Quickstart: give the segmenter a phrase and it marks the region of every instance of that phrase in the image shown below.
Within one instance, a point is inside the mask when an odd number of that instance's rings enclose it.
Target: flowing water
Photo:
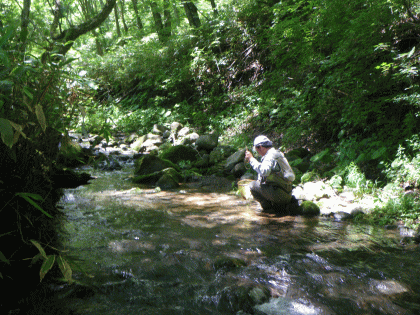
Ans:
[[[88,170],[97,178],[88,185],[67,190],[61,204],[68,218],[65,245],[77,285],[64,285],[57,290],[58,298],[75,314],[274,314],[420,314],[420,270],[419,265],[420,253],[417,247],[403,247],[399,231],[332,221],[326,218],[282,217],[259,213],[255,201],[246,201],[232,193],[211,191],[205,187],[196,188],[186,186],[174,191],[160,192],[151,188],[134,185],[127,179],[133,170],[128,165],[124,170],[111,172]]]

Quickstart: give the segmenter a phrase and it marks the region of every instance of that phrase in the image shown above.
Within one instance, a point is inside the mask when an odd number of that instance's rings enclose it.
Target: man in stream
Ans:
[[[250,190],[255,200],[257,200],[265,211],[274,211],[277,213],[285,214],[289,213],[293,206],[297,207],[297,201],[292,194],[292,183],[295,179],[295,175],[283,153],[273,147],[272,142],[265,136],[261,135],[254,138],[254,147],[258,154],[262,157],[260,163],[255,159],[250,151],[246,150],[245,155],[245,160],[249,162],[251,166],[258,174],[258,179],[249,184]]]

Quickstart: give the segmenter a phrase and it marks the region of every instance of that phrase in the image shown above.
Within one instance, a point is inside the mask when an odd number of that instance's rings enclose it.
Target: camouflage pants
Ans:
[[[263,184],[258,180],[250,183],[249,186],[252,195],[253,195],[254,199],[258,201],[261,205],[264,210],[270,209],[274,207],[289,204],[291,201],[292,196],[291,193],[291,184],[289,184],[285,187],[276,186],[268,184]]]

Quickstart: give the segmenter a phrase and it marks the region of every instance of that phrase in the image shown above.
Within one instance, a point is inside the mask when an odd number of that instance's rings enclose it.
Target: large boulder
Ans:
[[[61,165],[73,167],[86,163],[88,159],[92,154],[91,150],[87,148],[83,148],[80,144],[75,141],[72,141],[70,137],[63,137],[61,144],[57,161]]]
[[[176,145],[178,146],[173,146],[169,148],[159,155],[160,158],[168,160],[174,163],[177,163],[183,160],[185,161],[189,161],[193,162],[197,160],[197,151],[192,148],[188,146],[182,145]]]
[[[168,160],[162,159],[157,156],[153,155],[145,154],[146,155],[141,155],[135,162],[135,175],[147,175],[153,173],[158,172],[164,169],[172,167],[172,168],[177,169],[179,168],[173,163]]]
[[[217,132],[215,132],[211,134],[202,135],[197,139],[196,144],[197,149],[199,150],[203,149],[204,150],[210,151],[217,147],[218,143],[218,140],[219,136]]]
[[[245,154],[245,149],[241,149],[228,157],[225,164],[225,171],[228,172],[232,171],[236,164],[244,162]]]
[[[148,174],[135,176],[132,180],[133,182],[139,184],[156,185],[160,187],[160,188],[164,190],[178,187],[178,183],[182,180],[182,176],[178,172],[178,171],[171,167],[165,169]]]
[[[177,188],[179,187],[179,183],[175,178],[168,174],[163,174],[156,183],[156,187],[157,186],[162,190],[167,190]]]

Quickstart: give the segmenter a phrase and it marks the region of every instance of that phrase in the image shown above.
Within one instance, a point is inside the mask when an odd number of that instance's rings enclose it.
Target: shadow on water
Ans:
[[[57,287],[57,298],[76,314],[316,314],[420,314],[419,297],[419,252],[417,248],[410,250],[401,247],[399,233],[378,228],[330,221],[322,218],[280,217],[256,212],[256,202],[243,200],[231,193],[213,192],[186,187],[175,191],[159,192],[149,188],[133,186],[126,178],[130,172],[116,171],[111,173],[98,172],[90,185],[68,190],[61,203],[68,217],[66,247],[69,256],[73,261],[74,275],[78,284]]]

